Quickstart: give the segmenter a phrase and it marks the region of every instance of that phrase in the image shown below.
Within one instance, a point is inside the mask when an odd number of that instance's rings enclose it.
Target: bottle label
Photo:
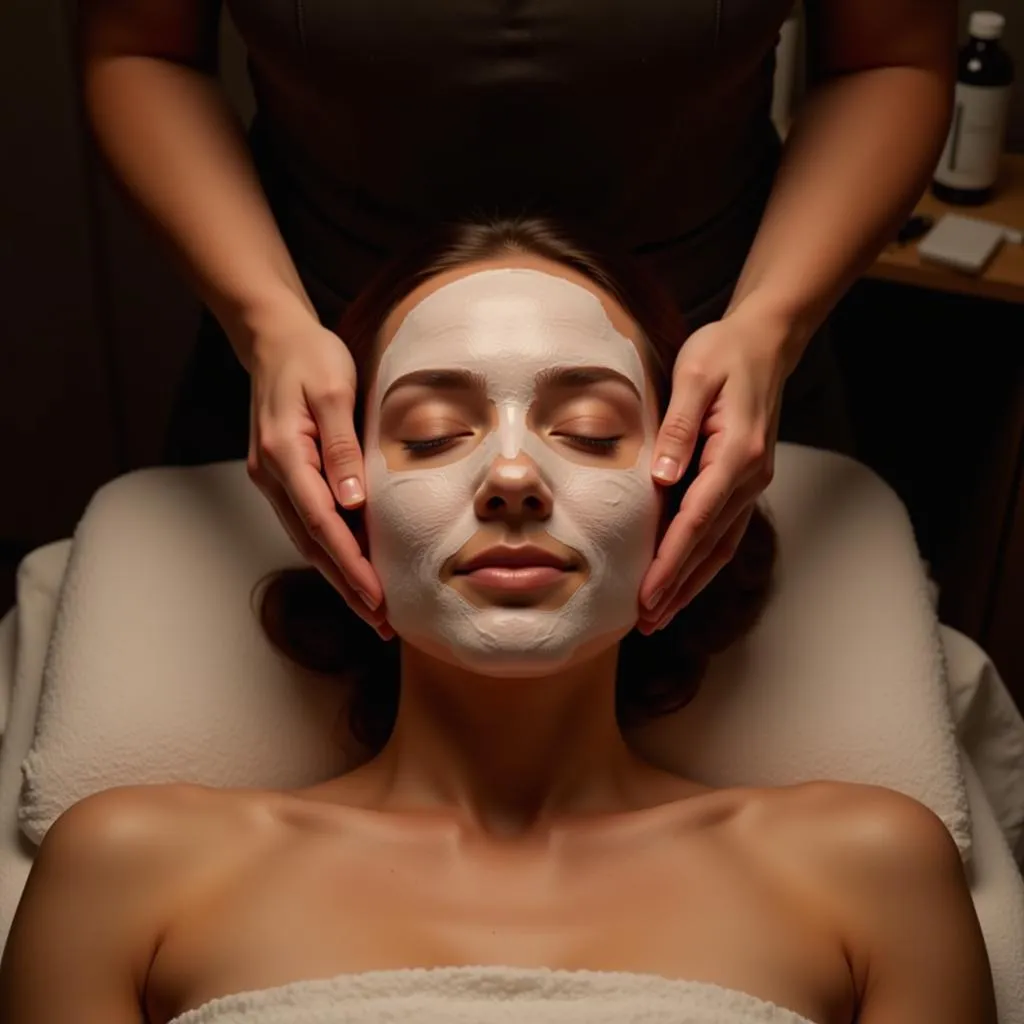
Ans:
[[[957,83],[952,121],[944,150],[934,176],[936,181],[949,187],[963,189],[984,189],[993,185],[997,177],[1000,159],[1004,143],[1011,87],[987,87]]]

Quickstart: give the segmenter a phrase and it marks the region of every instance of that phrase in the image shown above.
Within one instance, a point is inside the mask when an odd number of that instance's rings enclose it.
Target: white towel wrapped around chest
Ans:
[[[215,999],[174,1019],[170,1024],[418,1024],[814,1024],[798,1014],[749,994],[707,983],[634,973],[483,966],[373,971],[294,983]]]

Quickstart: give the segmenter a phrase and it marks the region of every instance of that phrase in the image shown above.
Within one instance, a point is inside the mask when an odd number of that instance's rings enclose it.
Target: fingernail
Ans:
[[[379,599],[375,599],[370,596],[368,592],[361,590],[357,590],[358,595],[371,610],[376,610],[381,603]]]
[[[653,593],[644,603],[645,607],[649,610],[656,608],[664,596],[665,592],[665,588],[660,588]]]
[[[679,463],[675,460],[667,456],[661,456],[656,461],[651,472],[654,477],[667,483],[675,483],[679,478],[681,474],[681,469]]]
[[[356,506],[365,501],[365,494],[359,480],[353,476],[340,482],[338,486],[338,490],[342,506],[348,508]]]

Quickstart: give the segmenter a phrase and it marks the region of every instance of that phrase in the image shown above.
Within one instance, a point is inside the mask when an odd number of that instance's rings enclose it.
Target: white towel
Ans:
[[[273,988],[221,997],[178,1016],[169,1024],[398,1024],[403,1021],[418,1024],[814,1024],[799,1014],[746,993],[707,983],[634,973],[493,966],[462,966],[378,971],[339,975],[328,979],[301,981]]]

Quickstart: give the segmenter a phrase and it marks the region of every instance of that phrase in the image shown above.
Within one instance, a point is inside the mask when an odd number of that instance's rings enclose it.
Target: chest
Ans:
[[[469,859],[427,847],[398,849],[308,843],[251,864],[183,913],[166,934],[151,971],[149,987],[153,1021],[161,1021],[227,993],[271,987],[300,979],[389,968],[473,964],[627,971],[709,981],[785,1005],[823,1024],[850,1019],[849,976],[839,943],[778,884],[731,849],[694,841],[686,850],[674,844],[642,851],[603,851],[569,861],[540,857],[495,856]]]

